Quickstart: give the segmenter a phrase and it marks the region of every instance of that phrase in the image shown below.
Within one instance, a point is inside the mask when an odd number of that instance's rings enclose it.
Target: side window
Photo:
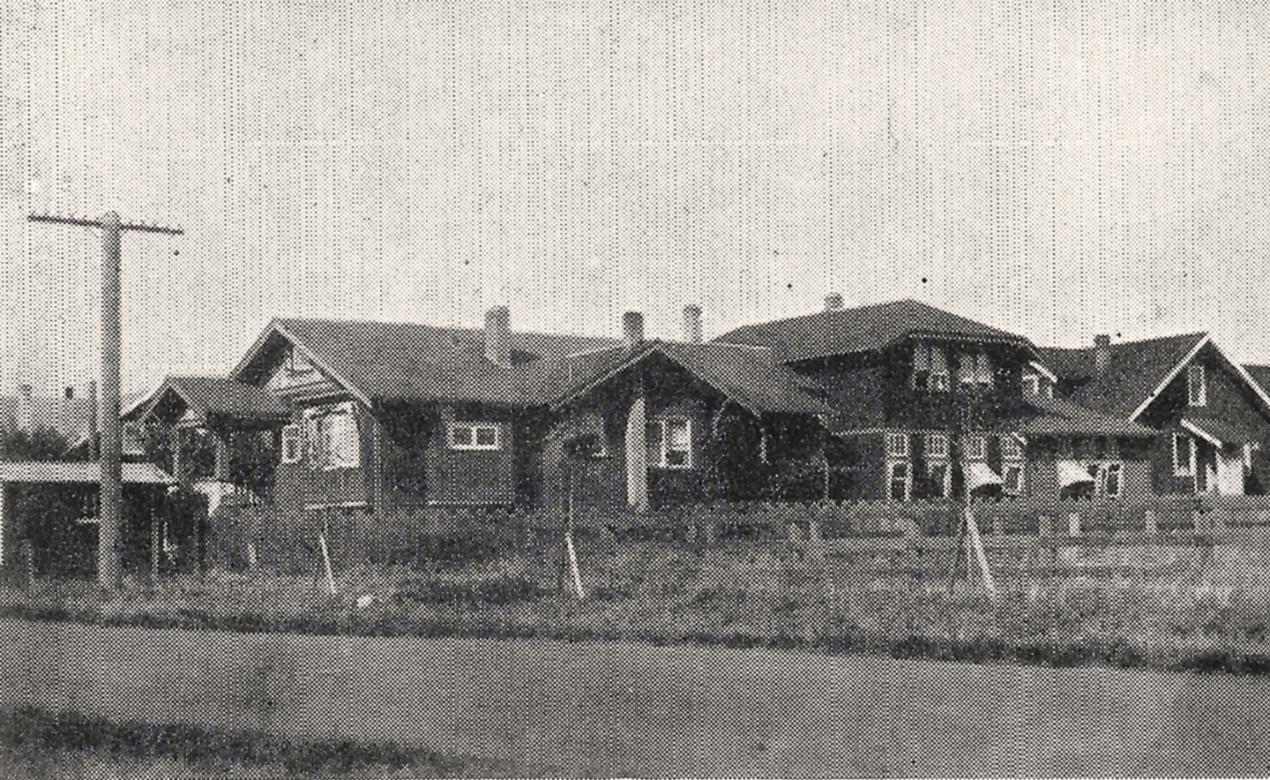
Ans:
[[[1194,364],[1188,367],[1187,377],[1188,399],[1189,405],[1195,407],[1206,406],[1207,399],[1206,373],[1204,364]]]
[[[892,501],[908,501],[911,493],[911,474],[910,465],[905,461],[891,463],[889,467],[889,496]]]
[[[1173,446],[1173,472],[1175,476],[1194,476],[1194,448],[1193,441],[1189,435],[1181,433],[1175,433],[1172,438]]]
[[[283,463],[288,464],[298,463],[302,458],[302,430],[300,425],[292,423],[283,427],[281,433],[281,459]]]
[[[668,469],[687,469],[692,467],[691,432],[691,420],[683,417],[669,417],[648,421],[646,428],[647,465],[650,467]]]

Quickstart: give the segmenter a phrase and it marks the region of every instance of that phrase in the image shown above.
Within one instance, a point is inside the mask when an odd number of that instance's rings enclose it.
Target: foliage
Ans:
[[[63,459],[69,444],[60,433],[51,429],[41,428],[31,432],[16,430],[0,431],[0,461],[50,461]]]

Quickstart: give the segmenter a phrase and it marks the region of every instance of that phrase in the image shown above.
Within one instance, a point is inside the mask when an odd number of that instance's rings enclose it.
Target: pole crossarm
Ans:
[[[41,214],[32,213],[28,217],[29,221],[35,222],[99,228],[104,226],[100,219],[96,219],[71,215]],[[120,222],[120,229],[126,231],[157,233],[171,235],[184,235],[183,229],[178,226],[167,226],[155,224],[142,223]]]

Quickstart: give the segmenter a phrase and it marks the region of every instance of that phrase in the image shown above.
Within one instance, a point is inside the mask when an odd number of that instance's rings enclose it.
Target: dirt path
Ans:
[[[0,694],[5,702],[157,723],[185,722],[231,730],[260,728],[290,736],[388,740],[445,753],[484,756],[553,767],[572,774],[777,775],[939,774],[943,775],[1268,774],[1270,765],[1270,679],[1183,675],[1140,671],[966,665],[787,652],[601,643],[232,634],[0,620]]]

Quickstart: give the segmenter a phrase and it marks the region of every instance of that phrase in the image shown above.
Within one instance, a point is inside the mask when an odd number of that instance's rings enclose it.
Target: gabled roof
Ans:
[[[925,336],[944,339],[1004,343],[1018,346],[1034,352],[1031,342],[1024,337],[949,312],[912,299],[907,299],[855,308],[830,310],[792,318],[743,326],[718,337],[715,342],[769,346],[781,361],[787,362],[883,349],[911,337]]]
[[[139,410],[142,416],[152,413],[167,396],[175,396],[183,405],[203,415],[222,415],[240,419],[270,420],[288,417],[288,408],[272,394],[257,386],[235,381],[224,377],[206,376],[173,376],[166,379]]]
[[[1025,435],[1102,436],[1149,437],[1156,435],[1154,429],[1120,416],[1114,416],[1089,409],[1065,399],[1030,395],[1025,398],[1026,403],[1033,410],[1018,423],[1019,432]]]
[[[483,329],[445,328],[413,323],[317,319],[274,319],[229,377],[243,382],[256,379],[270,350],[284,340],[296,345],[318,367],[366,403],[389,399],[450,401],[521,405],[539,400],[545,360],[614,346],[618,341],[608,338],[512,331],[510,335],[512,366],[491,364],[484,356],[484,333]]]
[[[798,374],[775,360],[771,350],[739,345],[712,343],[706,344],[653,340],[632,349],[620,347],[567,359],[556,363],[545,378],[544,395],[552,406],[558,406],[582,395],[605,380],[654,355],[663,356],[721,394],[756,414],[779,413],[830,415],[834,410],[816,396],[820,389],[813,381]]]
[[[1261,387],[1264,390],[1270,391],[1270,365],[1266,365],[1244,364],[1244,368],[1248,373]]]
[[[1270,397],[1263,386],[1255,380],[1243,366],[1230,360],[1207,333],[1190,333],[1181,335],[1110,344],[1111,359],[1105,371],[1098,376],[1095,364],[1095,348],[1041,348],[1041,356],[1046,365],[1064,380],[1077,386],[1071,399],[1080,405],[1106,413],[1136,419],[1205,346],[1211,346],[1248,385],[1270,414]]]

